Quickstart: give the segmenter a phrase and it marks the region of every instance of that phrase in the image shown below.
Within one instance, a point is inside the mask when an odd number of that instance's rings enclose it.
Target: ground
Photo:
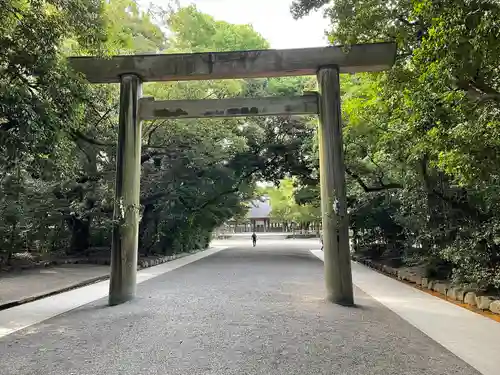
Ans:
[[[108,307],[104,298],[0,339],[2,358],[1,375],[68,374],[149,374],[350,374],[363,375],[460,374],[475,375],[479,373],[440,345],[360,290],[355,288],[356,308],[342,307],[325,302],[322,272],[323,265],[300,240],[260,241],[254,249],[249,242],[235,241],[225,250],[139,284],[137,300],[120,306]]]
[[[46,268],[36,268],[19,272],[3,273],[0,278],[0,305],[35,297],[39,295],[47,294],[79,283],[102,277],[109,274],[109,266],[85,264],[66,264],[68,265]]]

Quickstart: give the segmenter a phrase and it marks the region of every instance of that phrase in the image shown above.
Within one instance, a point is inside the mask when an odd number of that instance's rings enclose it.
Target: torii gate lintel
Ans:
[[[120,104],[113,233],[112,238],[109,304],[116,305],[133,299],[136,293],[140,196],[141,121],[157,118],[202,118],[211,117],[319,115],[320,176],[322,219],[324,238],[324,264],[327,299],[335,303],[346,305],[354,305],[350,259],[349,236],[349,219],[347,213],[346,190],[340,103],[340,73],[374,72],[390,69],[395,60],[397,46],[393,43],[355,44],[348,48],[332,47],[280,50],[245,51],[207,53],[116,56],[109,59],[90,57],[70,57],[70,63],[75,70],[84,74],[90,83],[120,83]],[[320,93],[309,93],[298,97],[241,98],[219,100],[173,101],[156,101],[152,98],[142,98],[142,82],[250,78],[290,76],[317,75]]]

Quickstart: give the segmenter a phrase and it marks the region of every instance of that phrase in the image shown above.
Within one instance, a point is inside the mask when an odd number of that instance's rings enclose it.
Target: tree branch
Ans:
[[[479,102],[483,102],[489,100],[500,102],[500,92],[496,91],[495,89],[490,87],[480,80],[479,79],[468,81],[458,80],[456,77],[454,85],[456,89],[463,91],[467,94],[470,98]]]
[[[408,26],[418,26],[420,22],[416,21],[411,22],[407,20],[407,19],[402,16],[404,15],[401,15],[397,17],[398,20],[404,24]]]
[[[151,145],[152,137],[158,128],[166,123],[169,120],[163,120],[157,123],[152,123],[151,125],[151,129],[148,129],[147,134],[147,141],[145,146],[149,147]]]
[[[361,186],[364,191],[368,193],[373,192],[377,192],[392,189],[402,189],[403,187],[404,186],[398,183],[394,183],[384,184],[380,178],[379,179],[380,185],[378,186],[371,186],[371,187],[366,184],[360,176],[348,168],[346,166],[346,173],[350,176]]]
[[[201,205],[197,207],[191,207],[187,206],[183,203],[186,207],[191,213],[196,213],[201,211],[208,206],[213,204],[217,202],[220,198],[239,191],[241,184],[251,177],[254,174],[263,168],[259,166],[249,171],[240,178],[234,187],[231,188],[219,193],[206,201]],[[267,164],[266,168],[273,163],[278,157],[278,155],[275,155]]]
[[[115,145],[113,144],[102,142],[89,137],[81,132],[81,131],[73,129],[70,129],[68,132],[69,134],[74,140],[79,139],[91,144],[98,146],[107,147],[114,147]]]
[[[476,218],[481,222],[489,218],[475,207],[470,205],[468,202],[459,201],[451,197],[449,197],[433,187],[430,177],[428,173],[428,157],[429,156],[425,155],[421,160],[421,169],[422,175],[427,192],[439,198],[445,202],[449,203],[453,209],[461,211],[467,214],[471,217]]]

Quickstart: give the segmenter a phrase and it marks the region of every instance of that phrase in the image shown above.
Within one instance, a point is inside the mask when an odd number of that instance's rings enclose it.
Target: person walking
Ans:
[[[253,248],[254,247],[256,246],[257,237],[255,231],[252,235]]]

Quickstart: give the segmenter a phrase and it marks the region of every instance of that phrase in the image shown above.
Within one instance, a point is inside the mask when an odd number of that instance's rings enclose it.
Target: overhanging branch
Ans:
[[[447,196],[440,191],[434,188],[430,179],[428,172],[428,158],[425,154],[421,161],[421,168],[422,176],[427,192],[442,200],[443,201],[448,203],[453,209],[461,211],[467,214],[471,217],[476,218],[481,221],[486,220],[489,218],[478,209],[467,202],[457,200],[451,197]]]
[[[404,186],[398,183],[392,183],[384,184],[381,179],[379,179],[380,185],[378,186],[368,186],[359,175],[354,172],[348,168],[346,166],[346,173],[355,180],[358,184],[364,191],[368,193],[373,192],[377,192],[392,189],[402,189]]]

